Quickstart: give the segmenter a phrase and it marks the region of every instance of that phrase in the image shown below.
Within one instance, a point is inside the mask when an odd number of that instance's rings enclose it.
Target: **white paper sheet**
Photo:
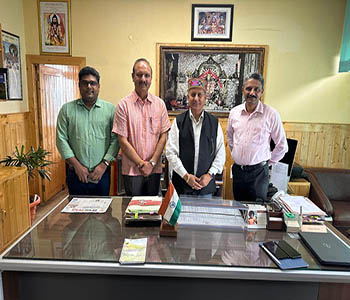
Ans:
[[[288,178],[288,164],[277,162],[277,163],[272,165],[270,182],[279,190],[281,190],[285,192],[287,192]]]

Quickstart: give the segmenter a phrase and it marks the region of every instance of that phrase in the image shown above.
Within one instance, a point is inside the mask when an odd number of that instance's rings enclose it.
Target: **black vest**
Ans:
[[[200,134],[199,151],[198,164],[197,171],[195,175],[199,178],[203,174],[208,173],[216,154],[216,144],[218,125],[218,119],[214,116],[204,111],[204,117]],[[190,116],[189,110],[176,117],[177,126],[179,130],[179,157],[183,165],[189,174],[193,174],[194,170],[194,135],[192,123]],[[182,194],[191,193],[201,195],[214,193],[216,190],[215,179],[213,178],[206,187],[198,191],[193,190],[176,172],[173,172],[172,181],[178,194]]]

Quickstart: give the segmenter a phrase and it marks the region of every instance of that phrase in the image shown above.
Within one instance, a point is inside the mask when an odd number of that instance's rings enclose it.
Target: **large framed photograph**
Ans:
[[[194,41],[232,41],[233,19],[233,5],[212,5],[192,4],[192,17],[191,40]]]
[[[206,110],[220,116],[227,116],[230,110],[235,106],[244,102],[242,91],[243,82],[251,73],[260,73],[265,79],[266,75],[266,65],[268,46],[262,45],[231,45],[181,44],[157,44],[157,78],[158,94],[165,102],[167,108],[170,115],[179,113],[188,108],[187,95],[187,83],[189,78],[196,77],[203,78],[208,82],[207,87],[207,102],[205,106]]]
[[[70,0],[38,0],[39,22],[40,46],[40,54],[46,54],[71,55],[71,41],[70,18]]]
[[[7,68],[7,85],[8,83],[7,90],[8,100],[23,100],[22,87],[22,74],[21,65],[20,42],[20,37],[11,33],[2,30],[2,37],[4,53],[4,68]]]

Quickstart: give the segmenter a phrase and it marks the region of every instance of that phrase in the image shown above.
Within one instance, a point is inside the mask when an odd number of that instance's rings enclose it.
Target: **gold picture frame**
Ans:
[[[249,74],[258,72],[266,79],[266,73],[268,45],[237,45],[215,44],[165,44],[157,43],[157,93],[165,102],[169,115],[176,115],[182,112],[188,108],[187,97],[187,82],[190,77],[198,77],[206,79],[208,83],[207,94],[207,102],[204,108],[217,116],[226,117],[234,106],[241,104],[243,101],[242,88],[244,80]]]
[[[70,0],[38,0],[39,33],[40,39],[40,54],[57,55],[64,55],[71,56],[71,18],[70,11],[71,9]]]

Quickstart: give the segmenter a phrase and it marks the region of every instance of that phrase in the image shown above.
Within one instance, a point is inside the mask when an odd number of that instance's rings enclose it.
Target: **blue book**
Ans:
[[[259,243],[259,245],[270,257],[276,264],[281,270],[285,270],[302,268],[306,268],[309,266],[307,262],[306,262],[301,258],[286,258],[280,259],[276,258],[274,254],[267,249],[263,244],[264,243]]]

